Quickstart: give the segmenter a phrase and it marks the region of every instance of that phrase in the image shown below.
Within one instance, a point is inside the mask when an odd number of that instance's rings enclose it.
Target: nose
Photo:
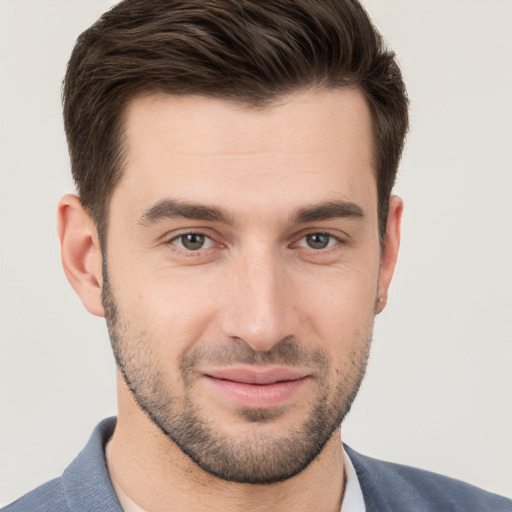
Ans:
[[[262,243],[257,246],[254,244],[234,257],[226,282],[226,303],[222,313],[222,330],[226,336],[243,340],[256,351],[268,351],[281,340],[290,336],[296,336],[297,324],[293,288],[286,263],[278,253]]]

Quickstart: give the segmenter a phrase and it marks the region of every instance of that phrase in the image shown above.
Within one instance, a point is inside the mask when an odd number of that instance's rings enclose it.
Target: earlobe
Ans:
[[[385,308],[387,301],[389,287],[392,279],[397,259],[400,242],[401,219],[403,210],[403,202],[398,196],[392,196],[390,202],[384,245],[382,251],[381,264],[379,274],[378,298],[375,307],[375,313],[378,314]]]
[[[103,317],[104,313],[102,302],[102,257],[98,234],[94,223],[89,215],[82,206],[77,196],[69,194],[64,196],[59,202],[58,211],[58,234],[61,246],[61,255],[64,271],[70,283],[86,308],[92,314]]]

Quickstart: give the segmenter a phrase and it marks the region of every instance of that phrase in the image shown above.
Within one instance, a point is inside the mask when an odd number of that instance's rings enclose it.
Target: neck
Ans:
[[[224,481],[205,472],[183,453],[168,437],[164,435],[138,407],[129,394],[120,396],[118,421],[111,445],[110,468],[123,492],[140,507],[149,512],[169,511],[169,504],[175,512],[193,511],[224,512],[291,511],[298,512],[316,510],[339,512],[342,500],[344,479],[341,438],[338,429],[331,437],[318,457],[303,471],[294,477],[276,484],[254,485]]]

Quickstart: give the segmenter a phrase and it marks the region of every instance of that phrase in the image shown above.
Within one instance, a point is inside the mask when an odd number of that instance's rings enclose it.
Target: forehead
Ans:
[[[113,196],[136,194],[140,202],[154,201],[157,195],[171,195],[180,199],[212,202],[212,193],[216,202],[228,202],[234,206],[245,195],[263,194],[269,197],[278,193],[296,201],[306,194],[338,196],[314,198],[321,200],[332,200],[349,193],[363,194],[375,186],[372,146],[371,116],[364,96],[358,89],[338,89],[330,91],[308,91],[285,97],[265,108],[254,108],[235,103],[198,96],[177,96],[157,94],[137,98],[130,103],[126,115],[126,163],[123,177]]]
[[[363,150],[371,138],[371,116],[364,94],[356,87],[331,90],[314,90],[281,97],[265,107],[247,106],[238,102],[232,102],[195,95],[181,96],[158,93],[136,97],[128,106],[125,119],[130,153],[143,146],[157,144],[163,139],[154,137],[157,131],[163,136],[180,143],[182,147],[200,154],[206,154],[224,149],[238,153],[258,151],[282,151],[294,143],[308,149],[332,151],[332,142],[346,146],[357,144]],[[258,139],[253,138],[258,133]]]

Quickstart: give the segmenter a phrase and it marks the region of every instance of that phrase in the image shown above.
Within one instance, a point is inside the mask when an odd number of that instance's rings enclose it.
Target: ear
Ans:
[[[394,271],[397,259],[400,242],[400,236],[401,220],[403,209],[403,202],[398,196],[392,196],[390,202],[387,224],[384,242],[384,246],[382,250],[381,263],[379,274],[378,299],[376,305],[376,314],[380,313],[386,306],[389,288]]]
[[[98,234],[94,222],[82,206],[77,196],[69,194],[64,196],[59,202],[58,211],[58,234],[61,246],[61,255],[64,271],[71,285],[80,298],[86,309],[92,314],[103,317],[104,313],[102,301],[102,257]]]

